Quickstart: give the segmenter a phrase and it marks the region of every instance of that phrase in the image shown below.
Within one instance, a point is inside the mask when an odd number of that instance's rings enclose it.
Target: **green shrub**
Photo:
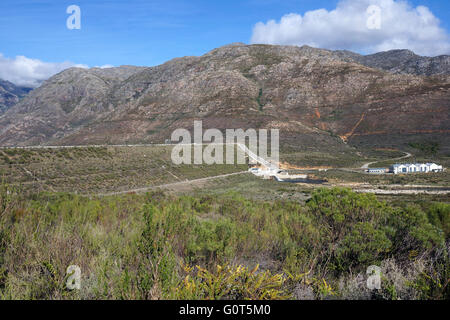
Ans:
[[[246,300],[283,300],[290,297],[283,289],[283,285],[286,279],[283,274],[272,274],[270,271],[258,272],[259,265],[252,269],[241,265],[237,266],[223,266],[217,265],[215,272],[211,272],[198,266],[196,268],[198,272],[194,275],[187,275],[181,283],[175,290],[174,298],[181,299],[200,299],[217,300],[221,299]],[[192,271],[193,268],[186,267],[187,272]]]
[[[273,299],[295,297],[299,287],[306,286],[318,300],[338,295],[338,278],[360,273],[364,274],[368,266],[391,260],[406,271],[412,262],[423,266],[422,274],[413,279],[408,278],[409,284],[424,299],[448,299],[449,266],[445,238],[448,233],[448,205],[438,203],[423,205],[423,209],[416,206],[393,207],[368,194],[357,194],[348,189],[324,188],[314,190],[307,204],[290,201],[251,201],[236,193],[229,193],[219,197],[172,196],[157,192],[141,195],[127,195],[99,198],[57,193],[41,193],[25,197],[19,192],[3,185],[0,190],[0,298],[19,299],[156,299],[172,298],[233,299]],[[82,271],[82,291],[70,291],[65,287],[66,269],[71,264],[79,265]],[[393,279],[384,289],[383,298],[401,298],[405,291]],[[255,265],[262,265],[264,271],[248,269]],[[198,265],[195,271],[183,265]]]
[[[427,211],[427,215],[429,222],[443,231],[447,240],[449,239],[450,231],[450,204],[441,202],[439,203],[433,203]]]

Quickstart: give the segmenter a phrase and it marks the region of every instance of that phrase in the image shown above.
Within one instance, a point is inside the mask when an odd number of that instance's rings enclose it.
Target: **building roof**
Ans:
[[[424,165],[429,166],[434,165],[438,165],[435,163],[414,163],[416,164],[410,163],[405,163],[403,164],[395,164],[391,166],[393,167],[408,166],[412,166],[412,165],[416,166],[420,166]]]

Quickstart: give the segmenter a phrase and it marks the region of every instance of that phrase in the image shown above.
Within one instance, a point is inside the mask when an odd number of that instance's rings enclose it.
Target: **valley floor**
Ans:
[[[159,188],[178,192],[198,189],[202,187],[217,184],[221,187],[223,178],[244,174],[242,181],[254,181],[247,172],[248,165],[174,165],[171,160],[172,145],[143,145],[139,146],[106,146],[62,147],[0,148],[0,177],[3,183],[18,187],[24,192],[38,192],[42,191],[61,192],[70,192],[89,195],[107,195],[150,191]],[[412,157],[411,153],[392,150],[371,151],[370,155],[364,155],[359,152],[332,153],[320,152],[300,152],[293,150],[285,150],[281,155],[281,167],[291,173],[307,174],[313,179],[324,180],[323,187],[347,187],[359,192],[371,192],[384,195],[417,194],[439,195],[445,198],[450,192],[450,172],[404,175],[373,175],[365,173],[365,169],[375,164],[388,164]],[[301,183],[289,186],[272,181],[268,183],[258,179],[253,190],[285,188],[301,191],[317,187],[313,184]],[[450,164],[449,157],[442,159],[444,165]],[[252,194],[252,190],[246,190],[246,194]]]
[[[374,176],[346,168],[359,168],[366,163],[403,156],[397,152],[360,156],[356,154],[336,155],[317,152],[306,155],[295,153],[282,155],[282,160],[294,173],[300,170],[315,178],[328,180],[322,184],[286,183],[262,179],[249,173],[247,165],[178,166],[172,164],[168,146],[103,146],[76,148],[0,149],[0,172],[3,182],[0,187],[0,298],[7,299],[449,299],[449,223],[450,213],[448,173],[404,176]],[[385,278],[379,291],[371,291],[365,286],[366,268],[371,265],[379,265]],[[66,269],[70,265],[78,265],[82,273],[81,290],[68,290]],[[322,170],[324,157],[332,168]],[[417,197],[415,191],[425,191]]]

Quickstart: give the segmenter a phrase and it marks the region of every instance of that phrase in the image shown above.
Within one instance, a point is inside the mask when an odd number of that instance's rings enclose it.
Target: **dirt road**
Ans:
[[[242,171],[238,172],[209,177],[202,178],[198,179],[182,181],[178,182],[160,185],[140,188],[127,190],[118,192],[107,193],[103,194],[96,194],[99,196],[108,196],[124,194],[131,193],[141,193],[156,189],[160,189],[175,188],[185,185],[189,185],[202,184],[202,183],[210,180],[223,178],[226,177],[248,173],[248,171]]]
[[[382,161],[399,160],[408,158],[412,156],[412,154],[407,152],[403,152],[406,154],[404,156],[390,159],[382,160]],[[375,163],[380,162],[380,160],[376,161],[363,164],[361,167],[361,169],[368,169],[370,165],[371,165]]]

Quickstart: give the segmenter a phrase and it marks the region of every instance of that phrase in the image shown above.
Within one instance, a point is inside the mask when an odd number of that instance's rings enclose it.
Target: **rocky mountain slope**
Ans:
[[[8,81],[0,79],[0,115],[14,105],[18,103],[21,98],[22,98],[32,90],[31,88],[28,88],[14,85],[14,84]]]
[[[381,69],[397,74],[407,74],[424,75],[426,76],[450,74],[450,55],[444,55],[433,57],[426,57],[420,56],[409,50],[391,50],[389,51],[363,56],[349,51],[335,51],[336,54],[347,61],[353,61],[369,67]]]
[[[69,69],[57,74],[0,117],[0,145],[126,143],[162,142],[170,138],[172,131],[178,128],[192,128],[194,119],[202,119],[204,128],[279,128],[283,143],[304,148],[344,149],[350,144],[393,145],[424,136],[431,139],[449,140],[450,76],[440,75],[429,77],[391,73],[359,64],[335,52],[307,47],[233,44],[212,51],[200,57],[186,57],[174,59],[162,65],[148,68],[124,67],[105,69]]]

